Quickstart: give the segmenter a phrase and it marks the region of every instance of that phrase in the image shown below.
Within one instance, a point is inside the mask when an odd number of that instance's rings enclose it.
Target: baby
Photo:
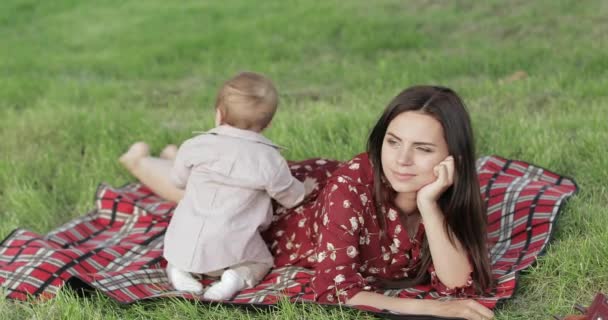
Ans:
[[[216,128],[185,141],[178,150],[171,175],[174,184],[185,189],[185,195],[176,208],[165,235],[164,256],[168,262],[167,273],[170,281],[176,289],[200,294],[203,290],[201,283],[194,278],[191,273],[221,276],[221,280],[207,289],[202,297],[213,300],[231,299],[239,290],[252,287],[261,281],[273,265],[273,258],[260,234],[271,223],[272,213],[271,197],[289,209],[301,202],[310,189],[292,176],[286,161],[279,152],[279,147],[260,134],[268,127],[276,111],[278,103],[277,91],[271,81],[262,75],[250,72],[242,72],[223,84],[216,100]]]

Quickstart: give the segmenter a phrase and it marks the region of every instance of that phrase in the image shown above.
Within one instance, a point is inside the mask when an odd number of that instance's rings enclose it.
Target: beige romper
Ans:
[[[226,268],[231,267],[251,286],[257,284],[272,267],[273,257],[259,232],[269,227],[272,216],[271,198],[276,199],[282,206],[290,208],[301,202],[305,195],[304,185],[292,176],[286,161],[272,142],[256,132],[223,125],[185,141],[179,148],[171,174],[172,181],[180,188],[185,188],[185,195],[175,210],[164,239],[164,258],[178,269],[194,273],[216,274]]]

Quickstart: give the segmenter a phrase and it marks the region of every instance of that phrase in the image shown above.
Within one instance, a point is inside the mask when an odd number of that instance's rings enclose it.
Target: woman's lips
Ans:
[[[413,174],[403,173],[394,172],[393,170],[393,175],[397,180],[402,181],[406,181],[411,179],[417,175]]]

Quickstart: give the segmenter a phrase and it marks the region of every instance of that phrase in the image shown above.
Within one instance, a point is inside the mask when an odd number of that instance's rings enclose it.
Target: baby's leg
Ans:
[[[166,269],[168,277],[171,283],[177,290],[182,291],[191,292],[195,294],[201,294],[203,290],[203,286],[198,280],[194,279],[192,275],[188,272],[180,270],[170,264],[168,264]]]
[[[175,159],[177,154],[178,148],[176,145],[170,144],[163,149],[159,155],[160,158],[162,159],[173,160]]]
[[[246,288],[250,288],[256,285],[261,281],[271,268],[272,265],[262,263],[246,262],[234,266],[223,272],[220,281],[216,283],[206,290],[204,297],[205,299],[216,300],[226,300],[231,298],[238,292]]]
[[[234,266],[230,268],[236,272],[246,283],[246,288],[251,288],[257,285],[268,273],[272,267],[272,264],[260,263],[250,262],[246,262]]]
[[[148,145],[142,142],[137,142],[131,146],[129,150],[118,159],[124,167],[136,178],[142,183],[151,189],[161,197],[170,201],[177,202],[183,198],[184,193],[183,189],[177,188],[170,180],[170,174],[173,163],[173,160],[150,157]]]

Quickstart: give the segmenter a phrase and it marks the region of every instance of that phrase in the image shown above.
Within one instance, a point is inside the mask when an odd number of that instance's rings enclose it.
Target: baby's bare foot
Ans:
[[[169,144],[162,150],[159,156],[160,158],[170,160],[174,160],[177,154],[178,148],[176,145],[170,144]]]
[[[137,164],[140,159],[150,156],[150,150],[149,145],[144,142],[136,142],[131,146],[127,152],[122,155],[119,159],[119,161],[125,168],[130,169],[134,168]]]

